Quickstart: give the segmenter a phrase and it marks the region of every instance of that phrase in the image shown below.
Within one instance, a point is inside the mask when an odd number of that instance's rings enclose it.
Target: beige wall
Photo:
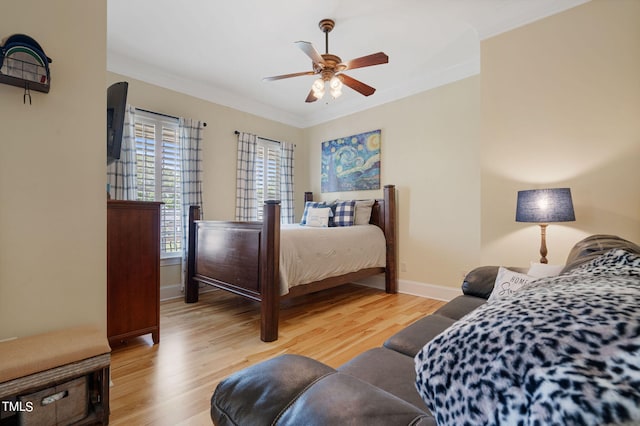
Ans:
[[[316,193],[320,193],[321,142],[370,130],[381,129],[381,184],[395,184],[398,190],[399,252],[400,280],[454,287],[459,287],[463,272],[477,265],[480,257],[480,188],[479,143],[480,79],[476,76],[363,112],[307,129],[306,136],[309,146],[311,189]],[[382,195],[380,191],[359,193],[322,193],[323,199],[348,198],[364,198]]]
[[[203,133],[203,199],[205,219],[214,220],[233,220],[235,216],[235,192],[237,135],[233,134],[235,130],[249,132],[271,139],[295,143],[296,147],[294,160],[296,169],[294,180],[295,194],[299,195],[296,200],[296,212],[300,215],[303,208],[303,192],[309,189],[309,181],[307,169],[308,156],[306,146],[303,142],[303,130],[266,119],[143,82],[139,80],[109,72],[107,80],[109,85],[117,81],[129,81],[128,103],[140,108],[176,116],[197,119],[207,123]],[[161,297],[165,298],[179,296],[180,274],[180,267],[176,265],[168,265],[161,268]]]
[[[0,140],[0,339],[22,336],[78,324],[93,324],[106,330],[106,213],[105,190],[105,132],[106,1],[62,0],[51,3],[33,0],[3,2],[0,15],[1,39],[17,32],[27,34],[36,39],[51,59],[51,91],[47,94],[32,91],[32,105],[23,104],[23,89],[0,84],[0,122],[2,129]]]
[[[636,242],[640,242],[640,2],[636,0],[597,0],[487,40],[481,43],[482,133],[482,263],[518,264],[539,258],[540,230],[536,224],[515,223],[515,204],[517,190],[557,187],[571,187],[577,222],[548,225],[547,237],[549,263],[563,263],[571,246],[584,236],[595,233],[617,234]]]

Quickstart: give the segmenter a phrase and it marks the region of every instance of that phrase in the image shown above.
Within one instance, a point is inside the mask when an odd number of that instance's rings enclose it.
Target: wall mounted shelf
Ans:
[[[40,92],[48,93],[50,89],[50,85],[31,81],[20,78],[7,75],[0,73],[0,83],[6,84],[23,88]]]

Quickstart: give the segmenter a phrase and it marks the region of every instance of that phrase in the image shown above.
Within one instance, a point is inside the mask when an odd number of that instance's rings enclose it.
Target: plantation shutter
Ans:
[[[182,223],[182,199],[181,166],[180,148],[178,138],[178,130],[176,125],[172,128],[163,127],[162,134],[162,150],[161,189],[160,199],[163,203],[162,208],[161,233],[161,247],[164,252],[182,252],[182,234],[183,230]]]
[[[280,144],[278,143],[258,138],[257,145],[255,173],[257,206],[257,217],[260,222],[263,218],[263,208],[265,200],[280,200],[280,171],[281,163]]]
[[[142,201],[159,201],[163,203],[161,207],[161,225],[160,234],[162,254],[182,253],[182,212],[181,163],[177,120],[168,121],[151,118],[140,113],[135,122],[137,200]]]
[[[136,161],[136,179],[137,201],[155,201],[155,171],[156,167],[155,162],[155,125],[136,122],[135,127]]]

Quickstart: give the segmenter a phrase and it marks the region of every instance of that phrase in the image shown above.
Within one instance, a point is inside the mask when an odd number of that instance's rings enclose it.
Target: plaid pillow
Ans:
[[[306,225],[307,215],[308,217],[308,212],[310,208],[314,208],[329,207],[323,202],[316,202],[308,201],[305,203],[305,207],[300,224],[301,225]]]
[[[335,203],[335,209],[333,219],[333,226],[351,226],[354,224],[355,208],[356,200],[351,200],[349,201],[342,201]]]

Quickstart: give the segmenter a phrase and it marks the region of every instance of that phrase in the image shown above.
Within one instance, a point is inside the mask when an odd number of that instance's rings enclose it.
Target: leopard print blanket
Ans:
[[[613,250],[566,274],[536,280],[509,296],[486,304],[464,317],[427,344],[416,356],[417,389],[440,425],[599,425],[615,423],[640,422],[640,256],[619,249]]]

